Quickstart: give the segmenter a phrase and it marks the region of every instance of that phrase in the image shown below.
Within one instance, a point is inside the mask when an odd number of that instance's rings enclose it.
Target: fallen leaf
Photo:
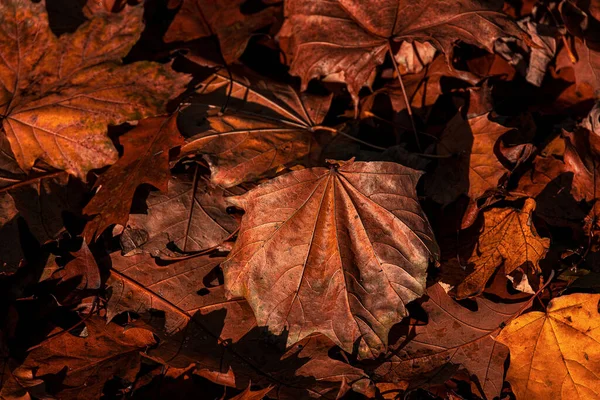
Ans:
[[[517,398],[538,399],[597,399],[600,395],[600,382],[597,378],[600,373],[600,317],[597,312],[600,295],[578,293],[553,299],[548,305],[546,312],[530,312],[515,319],[502,330],[496,340],[509,347],[511,362],[506,376]]]
[[[467,262],[469,274],[457,288],[457,298],[461,299],[474,296],[482,292],[487,282],[499,266],[503,265],[507,275],[519,268],[524,266],[526,271],[540,272],[539,261],[543,259],[550,245],[550,239],[542,238],[538,235],[532,222],[532,214],[536,205],[535,200],[527,198],[521,210],[510,208],[495,208],[484,212],[484,226],[476,246]]]
[[[210,280],[204,281],[212,275],[212,280],[218,280],[218,274],[213,273],[225,257],[201,256],[160,266],[148,254],[125,257],[113,253],[110,260],[111,274],[107,282],[111,292],[107,308],[107,320],[111,320],[117,315],[126,311],[134,311],[145,319],[153,319],[150,324],[159,324],[158,328],[167,335],[173,335],[187,326],[191,315],[206,308],[205,314],[209,312],[215,303],[222,309],[226,300],[222,286],[217,283],[211,286]],[[162,311],[162,318],[156,318],[153,312],[157,310]],[[242,321],[239,319],[237,328],[243,336]],[[249,321],[249,330],[254,326],[254,321]],[[226,302],[235,306],[236,300]]]
[[[421,305],[428,315],[427,324],[412,326],[407,335],[400,338],[390,349],[391,355],[374,370],[379,380],[391,382],[412,381],[426,376],[430,380],[435,380],[437,375],[449,364],[465,368],[476,378],[482,391],[481,397],[491,399],[500,395],[504,376],[504,363],[508,355],[508,348],[494,341],[493,336],[499,331],[502,324],[514,316],[524,307],[525,303],[498,304],[484,298],[476,298],[477,310],[474,311],[462,306],[447,295],[438,283],[427,289],[428,300]]]
[[[102,318],[93,317],[86,320],[87,337],[80,337],[69,334],[62,334],[50,339],[40,347],[31,351],[18,371],[34,370],[34,378],[48,378],[49,375],[64,374],[61,384],[59,399],[96,399],[100,397],[105,383],[114,376],[133,382],[139,369],[140,353],[155,343],[154,337],[150,331],[138,328],[125,329],[113,323],[107,324]],[[61,327],[57,328],[51,335],[62,331]]]
[[[207,249],[218,245],[230,236],[238,227],[238,221],[226,212],[227,207],[224,196],[234,194],[224,189],[214,186],[198,173],[199,166],[193,166],[191,171],[173,176],[169,182],[168,189],[165,193],[151,192],[146,202],[148,208],[146,214],[131,214],[127,223],[127,230],[122,237],[121,243],[125,244],[124,249],[127,254],[133,251],[148,251],[155,256],[170,255],[174,252],[167,250],[167,244],[172,243],[182,252],[192,252]],[[131,238],[125,243],[123,238]]]
[[[482,47],[492,52],[495,39],[504,36],[524,36],[523,32],[501,11],[502,2],[470,0],[452,1],[438,1],[433,4],[428,0],[421,0],[410,3],[403,0],[384,0],[365,2],[350,0],[341,0],[333,2],[307,1],[294,0],[285,3],[285,20],[279,36],[291,67],[290,73],[301,78],[304,91],[311,79],[334,74],[339,74],[348,87],[349,92],[357,104],[359,90],[364,86],[370,86],[374,78],[376,66],[382,64],[391,42],[412,39],[427,40],[450,59],[454,43],[459,40]]]
[[[108,124],[116,124],[161,113],[167,100],[181,93],[190,78],[172,71],[169,67],[145,61],[121,66],[121,61],[138,39],[142,30],[142,7],[128,7],[119,14],[99,14],[79,27],[75,33],[66,33],[57,38],[50,30],[44,0],[37,3],[27,0],[6,0],[0,7],[0,13],[4,16],[0,37],[0,42],[7,51],[3,55],[0,65],[2,72],[2,89],[0,93],[2,124],[18,163],[23,170],[29,171],[37,159],[41,159],[51,166],[83,179],[89,170],[114,163],[117,159],[117,153],[111,141],[106,135]]]
[[[359,342],[359,352],[362,357],[374,357],[386,350],[389,327],[407,315],[406,304],[424,294],[425,274],[430,260],[437,258],[438,250],[428,222],[417,201],[415,187],[421,173],[398,164],[386,162],[348,162],[329,168],[311,168],[293,172],[276,178],[240,196],[231,199],[231,203],[246,210],[235,246],[223,266],[226,287],[231,296],[244,296],[252,306],[259,325],[268,327],[274,334],[288,329],[288,346],[315,332],[322,332],[350,353],[355,343]]]
[[[84,209],[84,213],[97,216],[86,226],[84,234],[86,241],[91,242],[108,227],[113,224],[126,224],[134,195],[137,188],[144,183],[152,185],[162,191],[166,191],[170,176],[169,163],[169,150],[182,144],[184,140],[177,129],[176,114],[172,116],[147,119],[139,121],[138,126],[119,138],[124,150],[124,154],[118,161],[99,177],[95,184],[98,191]]]
[[[228,96],[241,100],[241,104],[230,103],[226,112],[221,115],[209,116],[210,130],[199,133],[188,140],[181,150],[183,156],[196,153],[205,155],[211,169],[211,182],[226,187],[234,186],[242,182],[254,179],[263,173],[307,155],[310,149],[314,128],[321,123],[329,107],[331,96],[316,96],[296,93],[291,87],[262,80],[253,82],[246,78],[236,76],[231,77],[223,70],[206,79],[198,91],[203,94],[219,91],[215,95],[204,101],[219,107],[227,103]]]
[[[166,42],[183,41],[189,41],[209,36],[216,35],[219,41],[221,51],[226,64],[230,64],[236,61],[243,53],[251,37],[252,33],[276,23],[281,13],[281,1],[267,0],[267,5],[261,10],[251,13],[242,12],[242,8],[246,2],[245,0],[225,0],[221,1],[199,0],[170,0],[168,6],[172,9],[180,7],[164,37]]]

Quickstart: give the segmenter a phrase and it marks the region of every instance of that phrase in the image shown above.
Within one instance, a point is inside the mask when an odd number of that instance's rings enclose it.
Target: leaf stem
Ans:
[[[408,98],[407,94],[398,66],[396,62],[390,42],[388,42],[388,48],[389,54],[396,72],[402,91],[404,100],[406,105],[407,112],[409,116],[411,123],[415,139],[418,148],[422,153],[422,149],[421,147],[419,138],[418,133],[414,119],[411,105]]]

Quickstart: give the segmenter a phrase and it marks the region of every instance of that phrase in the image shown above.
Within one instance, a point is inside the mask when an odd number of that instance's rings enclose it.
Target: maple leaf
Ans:
[[[539,261],[543,259],[550,245],[550,239],[539,237],[532,222],[532,214],[536,204],[534,200],[527,198],[521,210],[511,208],[501,209],[492,209],[484,212],[484,227],[477,244],[468,262],[471,272],[457,288],[457,298],[463,298],[476,295],[483,291],[488,280],[500,265],[504,265],[504,271],[509,274],[527,263],[527,269],[533,272],[540,272]]]
[[[370,1],[342,0],[324,2],[316,0],[293,0],[285,3],[285,21],[279,34],[283,49],[291,63],[291,74],[301,77],[303,91],[312,78],[340,73],[356,104],[359,90],[373,81],[376,66],[383,63],[385,55],[391,49],[390,42],[416,39],[429,41],[450,59],[453,44],[459,40],[493,51],[494,40],[503,36],[524,36],[523,32],[505,15],[500,12],[502,1],[463,0],[459,1],[437,1],[421,0],[410,2],[403,0],[376,0]]]
[[[487,191],[496,190],[501,181],[509,172],[494,153],[498,141],[504,134],[513,129],[501,125],[489,119],[489,113],[477,117],[465,120],[459,113],[447,125],[437,146],[437,154],[446,158],[440,159],[436,172],[428,182],[426,190],[434,200],[442,204],[447,205],[464,193],[474,200],[480,199]]]
[[[545,313],[537,311],[525,314],[512,321],[500,333],[496,340],[509,347],[511,362],[506,376],[517,398],[538,399],[594,399],[600,397],[600,382],[597,377],[600,373],[600,366],[598,362],[600,355],[600,318],[598,310],[600,295],[578,293],[555,298],[549,303]]]
[[[139,368],[140,352],[145,351],[148,346],[155,344],[154,336],[150,331],[138,328],[125,329],[113,323],[108,324],[100,317],[90,317],[85,322],[87,337],[80,337],[70,334],[65,334],[56,336],[30,352],[22,365],[18,367],[18,371],[34,370],[34,377],[43,377],[50,374],[58,374],[63,371],[67,373],[61,383],[60,394],[60,399],[79,399],[83,392],[86,398],[100,398],[105,382],[114,377],[118,377],[133,382]],[[51,335],[64,331],[58,327]]]
[[[494,341],[493,337],[500,329],[501,325],[522,310],[524,303],[498,304],[484,298],[477,298],[477,311],[472,311],[460,305],[447,295],[438,283],[427,289],[428,300],[421,305],[428,315],[428,324],[412,326],[407,336],[400,338],[395,344],[390,346],[390,356],[374,370],[381,380],[391,382],[410,381],[426,376],[431,380],[435,380],[437,375],[449,364],[465,368],[472,374],[476,376],[482,390],[482,397],[491,399],[501,394],[504,371],[504,363],[508,355],[508,348]]]
[[[165,42],[182,41],[189,41],[208,36],[216,35],[219,41],[221,51],[226,64],[230,64],[236,61],[243,53],[253,33],[275,23],[281,13],[281,1],[268,0],[268,5],[261,10],[253,13],[243,12],[241,8],[246,0],[223,0],[218,2],[202,0],[172,0],[168,2],[170,8],[180,7],[177,14],[164,36]]]
[[[168,190],[164,193],[151,192],[147,200],[147,214],[131,214],[127,223],[127,228],[122,237],[121,242],[127,254],[133,251],[147,251],[156,256],[163,254],[172,256],[174,252],[167,249],[167,244],[172,243],[183,252],[199,251],[216,246],[232,235],[238,228],[238,221],[226,212],[227,206],[224,195],[238,194],[243,191],[230,191],[214,186],[198,173],[199,166],[194,166],[191,173],[174,175],[169,182]]]
[[[238,197],[231,198],[231,202],[245,210],[236,244],[223,266],[226,286],[232,296],[244,296],[252,306],[259,325],[265,325],[275,333],[289,329],[288,344],[292,344],[314,332],[324,333],[345,350],[351,352],[355,342],[359,341],[361,356],[375,356],[385,350],[389,328],[407,314],[405,305],[423,294],[426,270],[430,259],[436,259],[438,252],[429,224],[417,201],[415,187],[421,173],[401,165],[387,162],[348,162],[329,168],[313,168],[292,172],[274,179]]]
[[[331,96],[316,96],[296,93],[291,87],[256,78],[250,79],[235,75],[231,78],[226,71],[221,70],[205,80],[198,91],[203,94],[214,93],[204,101],[217,106],[228,104],[228,110],[221,115],[207,117],[212,129],[193,136],[181,149],[182,155],[199,153],[204,155],[208,162],[211,170],[211,181],[223,187],[230,187],[255,178],[263,173],[307,155],[310,149],[314,129],[322,122],[331,102]],[[227,101],[228,96],[241,100],[241,104]]]
[[[23,170],[29,171],[38,158],[51,166],[83,179],[89,170],[116,162],[117,153],[110,139],[106,136],[107,126],[141,118],[162,112],[166,101],[182,92],[190,77],[172,71],[169,67],[149,62],[138,62],[123,66],[120,61],[136,42],[142,31],[142,7],[129,7],[119,14],[99,13],[73,33],[65,33],[58,38],[50,31],[44,0],[37,3],[27,0],[6,0],[0,6],[3,22],[0,32],[0,42],[5,50],[0,65],[2,80],[0,91],[0,113],[3,127],[18,162]]]

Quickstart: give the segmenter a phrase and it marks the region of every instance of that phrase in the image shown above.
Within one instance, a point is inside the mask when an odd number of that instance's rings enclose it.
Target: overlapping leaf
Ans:
[[[550,239],[542,238],[538,235],[532,222],[532,213],[535,208],[535,200],[527,199],[521,210],[508,208],[504,209],[493,209],[484,212],[484,227],[477,244],[468,262],[468,268],[469,274],[457,288],[457,297],[464,298],[478,294],[483,291],[488,280],[500,265],[504,265],[504,271],[508,274],[523,266],[526,272],[540,273],[539,261],[543,259],[550,245]]]
[[[416,198],[415,187],[421,173],[398,164],[382,162],[365,163],[348,161],[328,168],[314,168],[297,171],[278,177],[231,201],[246,211],[234,249],[224,264],[225,284],[232,296],[244,296],[253,308],[259,325],[265,325],[275,333],[289,329],[288,343],[292,344],[315,332],[322,332],[348,352],[356,343],[363,358],[375,356],[386,350],[389,327],[407,315],[406,304],[424,293],[425,273],[430,260],[437,258],[438,250],[427,220]]]
[[[11,0],[0,3],[0,13],[3,17],[0,32],[0,43],[4,50],[0,65],[0,97],[2,125],[21,169],[29,171],[38,159],[85,180],[88,170],[115,163],[118,155],[111,141],[106,135],[108,124],[116,124],[149,116],[163,112],[166,101],[182,92],[189,78],[182,74],[175,73],[170,67],[148,62],[139,62],[123,66],[121,61],[138,39],[143,28],[141,7],[129,7],[117,14],[99,13],[73,33],[65,33],[58,38],[50,31],[44,0],[37,3],[27,0]]]
[[[496,340],[510,348],[511,363],[508,372],[507,378],[517,398],[540,399],[597,399],[600,395],[600,382],[598,378],[600,371],[600,318],[598,307],[600,296],[580,293],[560,297],[552,300],[548,306],[545,313],[537,311],[528,313],[517,318],[502,330]]]
[[[291,74],[301,77],[303,90],[311,79],[336,74],[348,85],[349,92],[357,103],[359,90],[364,86],[370,86],[374,78],[376,66],[382,63],[392,41],[416,39],[427,40],[450,57],[454,42],[460,40],[492,50],[495,39],[504,36],[522,36],[520,29],[505,15],[499,12],[502,3],[497,1],[462,0],[458,1],[440,1],[420,0],[416,1],[392,0],[358,1],[354,0],[318,1],[293,0],[286,2],[284,11],[286,19],[280,33],[283,48],[291,65]]]
[[[194,166],[193,171],[173,176],[169,182],[168,190],[164,193],[152,192],[147,199],[147,214],[131,214],[127,224],[127,230],[123,235],[121,240],[124,250],[128,253],[135,251],[145,251],[158,256],[163,255],[172,255],[175,251],[167,249],[167,245],[172,244],[181,252],[190,252],[204,250],[218,245],[230,236],[238,227],[238,221],[226,212],[227,207],[225,196],[244,191],[233,192],[214,186],[203,177],[199,176],[198,167]]]
[[[465,120],[459,113],[447,125],[437,146],[437,152],[442,158],[439,162],[436,173],[428,183],[428,191],[433,199],[442,204],[446,205],[455,200],[460,194],[466,194],[475,201],[488,191],[496,189],[503,178],[510,172],[500,161],[494,152],[501,136],[512,129],[491,121],[488,114]]]
[[[421,305],[427,313],[429,319],[425,325],[417,325],[411,328],[407,336],[401,338],[391,348],[391,357],[374,370],[385,381],[409,381],[426,378],[431,381],[435,381],[437,376],[444,376],[443,369],[451,365],[466,368],[477,380],[484,396],[490,399],[500,395],[504,372],[504,363],[508,355],[508,348],[494,341],[493,337],[499,330],[502,324],[524,307],[524,303],[497,304],[483,298],[477,299],[477,310],[473,311],[463,307],[449,297],[440,285],[436,284],[427,290],[428,300]]]
[[[205,80],[198,91],[203,94],[215,92],[213,96],[200,96],[201,100],[218,107],[228,104],[228,110],[223,114],[207,117],[212,129],[193,136],[182,148],[182,154],[203,154],[208,161],[211,169],[211,181],[224,187],[230,187],[259,176],[263,173],[307,155],[310,149],[314,127],[321,123],[327,112],[331,100],[330,96],[316,96],[296,93],[291,87],[261,80],[254,82],[247,78],[236,76],[230,77],[227,71],[221,70]],[[227,101],[228,96],[241,101],[237,103]]]
[[[162,191],[166,191],[170,175],[169,166],[169,150],[183,143],[183,138],[177,130],[176,114],[170,117],[163,117],[147,119],[140,121],[138,126],[120,138],[120,142],[124,149],[124,154],[111,168],[101,175],[95,185],[99,190],[84,209],[85,214],[96,215],[93,221],[86,226],[85,237],[89,243],[112,224],[126,224],[134,194],[139,185],[145,183],[150,184]]]
[[[147,348],[156,343],[153,334],[148,330],[137,328],[126,329],[113,323],[107,324],[102,318],[92,317],[85,321],[86,332],[82,338],[71,334],[63,334],[49,340],[42,346],[32,351],[19,370],[32,370],[35,378],[50,374],[66,373],[61,383],[60,398],[66,399],[99,398],[106,382],[114,377],[118,377],[133,382],[139,368],[140,352],[144,352]],[[61,332],[60,327],[54,333]],[[81,397],[84,392],[86,397]]]

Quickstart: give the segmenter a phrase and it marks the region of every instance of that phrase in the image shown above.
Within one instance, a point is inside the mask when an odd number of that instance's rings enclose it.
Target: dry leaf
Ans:
[[[348,90],[357,104],[359,90],[364,86],[370,86],[374,78],[376,66],[382,63],[392,41],[415,39],[428,40],[450,58],[453,44],[459,40],[491,50],[496,39],[503,36],[523,36],[522,31],[505,15],[499,11],[503,2],[471,0],[432,2],[428,0],[409,2],[405,0],[387,0],[367,1],[345,0],[323,2],[316,0],[305,1],[295,0],[286,2],[284,11],[286,19],[279,34],[282,46],[291,64],[291,74],[301,77],[304,91],[312,78],[336,74],[348,85]]]
[[[218,245],[230,236],[238,227],[238,221],[226,212],[227,207],[224,196],[234,193],[212,185],[204,177],[200,177],[197,166],[193,166],[193,171],[173,176],[169,182],[168,190],[164,193],[154,192],[150,193],[147,200],[147,214],[130,214],[127,226],[127,230],[123,233],[121,242],[126,253],[146,251],[156,256],[174,256],[175,252],[168,249],[167,245],[172,243],[182,252],[192,252],[207,249]]]
[[[99,189],[84,210],[85,214],[97,215],[86,227],[84,235],[88,242],[92,241],[107,228],[113,224],[126,224],[134,194],[139,185],[145,183],[150,184],[162,191],[166,191],[170,175],[169,166],[169,150],[184,143],[177,128],[176,113],[172,116],[147,119],[140,121],[138,126],[120,138],[120,142],[124,149],[124,155],[99,178],[95,185]]]
[[[375,357],[386,349],[389,328],[407,315],[406,304],[423,294],[426,270],[430,260],[437,258],[438,250],[427,220],[416,198],[415,187],[421,173],[398,164],[382,162],[363,163],[349,161],[330,168],[314,168],[297,171],[276,178],[239,197],[232,198],[231,202],[246,211],[235,246],[223,266],[226,286],[232,296],[244,296],[252,306],[259,325],[266,325],[273,333],[289,330],[288,341],[289,346],[314,332],[322,332],[347,351],[351,352],[355,342],[359,342],[359,353],[364,357]]]
[[[521,210],[509,208],[501,209],[495,208],[484,212],[484,227],[477,244],[468,262],[468,268],[469,274],[457,288],[457,298],[471,297],[482,292],[488,280],[499,266],[503,265],[505,273],[509,274],[520,267],[524,267],[525,271],[536,273],[540,272],[539,261],[543,259],[550,245],[550,239],[539,237],[532,222],[532,214],[536,204],[533,199],[527,199]]]
[[[428,315],[428,322],[424,325],[417,325],[411,328],[407,336],[401,338],[391,347],[391,356],[374,370],[383,380],[393,382],[406,381],[410,382],[418,378],[426,377],[433,382],[448,364],[465,368],[476,377],[483,392],[482,397],[492,399],[501,393],[504,371],[504,363],[508,355],[508,348],[494,341],[493,337],[499,330],[501,325],[524,307],[524,303],[504,304],[497,304],[483,298],[476,299],[477,310],[473,311],[463,307],[449,297],[440,285],[436,284],[427,289],[428,300],[421,305]]]
[[[126,329],[113,323],[107,324],[102,318],[93,317],[84,321],[88,337],[80,337],[70,334],[63,334],[48,340],[45,344],[30,352],[19,371],[34,370],[34,377],[40,377],[49,374],[65,374],[62,382],[63,388],[60,393],[59,399],[98,399],[107,380],[117,377],[133,382],[139,369],[140,353],[155,343],[153,334],[148,330],[137,328]],[[57,328],[54,333],[61,332],[62,328]]]
[[[545,312],[530,312],[514,320],[503,329],[496,340],[509,347],[511,360],[507,378],[517,398],[538,399],[596,399],[600,397],[600,381],[597,377],[600,373],[600,322],[599,307],[600,295],[585,294],[581,293],[554,298],[549,304]]]
[[[203,0],[172,0],[168,2],[170,8],[180,7],[177,13],[165,35],[165,42],[182,41],[189,41],[208,36],[216,35],[219,41],[221,51],[226,64],[230,64],[236,61],[243,53],[253,33],[275,23],[281,13],[281,3],[276,0],[261,10],[251,13],[243,12],[242,8],[246,2],[242,0],[223,0],[219,1]]]
[[[129,7],[117,14],[99,14],[78,28],[76,32],[64,34],[58,38],[50,31],[44,1],[34,3],[28,0],[6,0],[0,6],[0,13],[4,16],[0,36],[0,42],[6,50],[0,62],[2,85],[0,96],[2,125],[21,169],[29,171],[37,159],[85,180],[88,171],[114,163],[117,159],[117,153],[111,141],[106,135],[108,124],[117,124],[163,112],[165,102],[182,92],[190,78],[172,71],[170,67],[148,62],[139,62],[122,66],[121,60],[136,42],[142,30],[142,7]]]
[[[206,79],[198,91],[203,94],[218,92],[203,101],[219,106],[229,103],[227,112],[207,118],[212,129],[193,136],[182,148],[182,155],[194,153],[204,154],[211,168],[211,181],[224,187],[234,186],[242,182],[254,179],[263,173],[307,155],[310,149],[313,133],[313,128],[321,123],[329,107],[331,96],[319,96],[298,94],[291,87],[258,79],[254,82],[247,78],[239,76],[230,77],[227,71],[223,70]],[[241,103],[228,102],[228,96],[241,101]]]
[[[468,195],[471,199],[476,200],[483,196],[486,192],[496,190],[501,180],[509,172],[499,160],[494,151],[501,136],[512,129],[501,125],[489,119],[489,113],[466,120],[458,113],[447,125],[437,146],[437,155],[447,158],[440,159],[436,172],[428,183],[427,190],[433,199],[441,204],[447,205],[464,193]]]

